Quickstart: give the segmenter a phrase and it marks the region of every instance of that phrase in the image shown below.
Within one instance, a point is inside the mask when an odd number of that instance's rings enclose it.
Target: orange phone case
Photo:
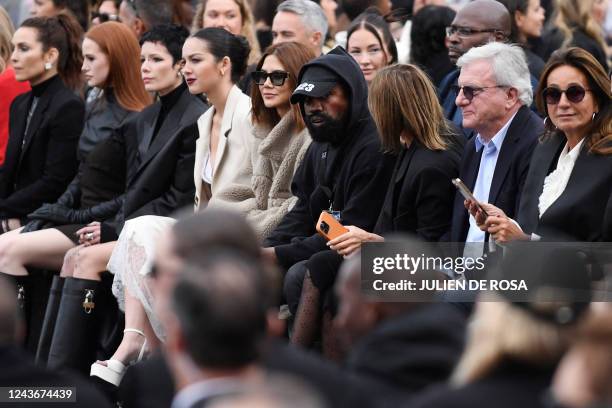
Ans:
[[[316,228],[317,232],[323,236],[328,240],[331,240],[349,231],[328,212],[323,210],[317,222]]]

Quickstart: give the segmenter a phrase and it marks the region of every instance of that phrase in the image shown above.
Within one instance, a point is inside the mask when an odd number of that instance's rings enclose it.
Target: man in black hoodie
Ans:
[[[375,125],[367,106],[367,85],[358,64],[341,48],[337,47],[328,54],[315,59],[301,69],[298,80],[299,85],[294,92],[290,102],[299,104],[313,141],[293,179],[292,192],[299,199],[294,207],[283,219],[272,234],[264,240],[264,256],[274,259],[285,271],[292,267],[292,271],[287,277],[297,284],[298,297],[305,270],[305,262],[314,255],[322,251],[329,251],[325,239],[316,232],[316,223],[322,211],[329,211],[344,225],[355,225],[366,230],[372,230],[377,220],[391,175],[394,158],[383,154]],[[297,301],[290,305],[290,310],[295,314]],[[293,286],[287,280],[284,287]]]

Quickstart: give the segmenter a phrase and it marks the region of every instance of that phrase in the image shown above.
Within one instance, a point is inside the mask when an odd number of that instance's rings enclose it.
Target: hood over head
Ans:
[[[337,46],[327,54],[321,56],[304,65],[300,71],[298,78],[298,85],[291,98],[291,103],[299,103],[303,114],[303,101],[305,96],[323,97],[329,94],[336,84],[340,83],[348,93],[349,104],[348,121],[348,128],[352,128],[362,120],[371,118],[367,105],[368,90],[366,81],[357,62],[341,47]]]

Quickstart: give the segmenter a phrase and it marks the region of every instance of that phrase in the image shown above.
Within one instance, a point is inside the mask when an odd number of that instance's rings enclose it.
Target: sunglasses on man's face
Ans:
[[[251,75],[254,82],[258,85],[264,85],[267,79],[270,78],[272,85],[277,86],[282,86],[289,75],[288,72],[280,71],[274,71],[269,73],[265,71],[254,71]]]
[[[505,88],[506,86],[499,85],[483,87],[463,86],[458,86],[456,85],[451,87],[451,90],[456,94],[454,95],[459,95],[459,91],[463,90],[463,95],[467,100],[471,102],[475,96],[487,89],[498,88]]]
[[[578,85],[573,85],[564,90],[554,87],[548,87],[544,89],[542,93],[544,98],[545,102],[550,105],[555,105],[559,103],[561,99],[563,93],[565,93],[567,100],[573,103],[577,103],[581,102],[584,98],[587,91],[591,91],[589,89],[585,89]]]

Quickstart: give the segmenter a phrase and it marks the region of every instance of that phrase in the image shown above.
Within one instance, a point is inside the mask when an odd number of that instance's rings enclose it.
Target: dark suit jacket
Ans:
[[[543,120],[527,107],[524,106],[520,108],[509,127],[504,141],[500,150],[493,177],[488,202],[503,210],[510,217],[515,217],[517,212],[532,153],[543,130]],[[475,136],[466,144],[460,170],[460,178],[472,192],[478,175],[482,151],[476,152],[475,147]],[[469,215],[463,204],[465,198],[456,192],[450,238],[451,242],[465,242],[469,228]]]
[[[526,233],[534,232],[546,239],[557,239],[594,242],[612,239],[611,224],[604,222],[612,217],[612,155],[598,155],[589,153],[584,143],[576,161],[567,185],[560,197],[539,217],[538,202],[542,192],[545,177],[555,169],[560,154],[567,140],[561,135],[555,135],[535,148],[520,204],[517,220]]]
[[[127,187],[121,218],[128,219],[144,215],[152,215],[167,216],[178,209],[193,203],[195,188],[193,181],[193,172],[195,157],[195,142],[198,136],[197,119],[203,114],[207,107],[200,98],[191,95],[186,87],[179,99],[169,112],[156,136],[148,147],[143,145],[151,139],[161,107],[160,103],[153,104],[123,126],[128,162]],[[119,221],[118,230],[123,226]]]
[[[30,122],[27,135],[24,135],[32,91],[21,95],[13,101],[10,111],[9,138],[5,162],[0,169],[0,218],[21,218],[24,222],[26,216],[44,203],[54,203],[63,192],[75,175],[77,168],[77,143],[83,127],[84,115],[84,104],[77,95],[65,86],[57,75],[50,82],[47,88],[41,96]]]
[[[398,159],[377,224],[374,231],[381,234],[392,232],[406,232],[415,233],[420,238],[426,241],[437,241],[450,227],[454,193],[454,189],[451,180],[457,177],[460,159],[458,155],[451,150],[445,151],[433,151],[426,148],[414,141],[409,148],[402,151]]]
[[[0,386],[5,387],[74,387],[76,391],[76,402],[64,402],[44,403],[16,404],[10,403],[2,406],[17,406],[55,407],[57,408],[74,407],[111,408],[111,403],[92,384],[78,376],[65,373],[55,373],[35,365],[28,355],[23,351],[15,347],[0,347]]]

